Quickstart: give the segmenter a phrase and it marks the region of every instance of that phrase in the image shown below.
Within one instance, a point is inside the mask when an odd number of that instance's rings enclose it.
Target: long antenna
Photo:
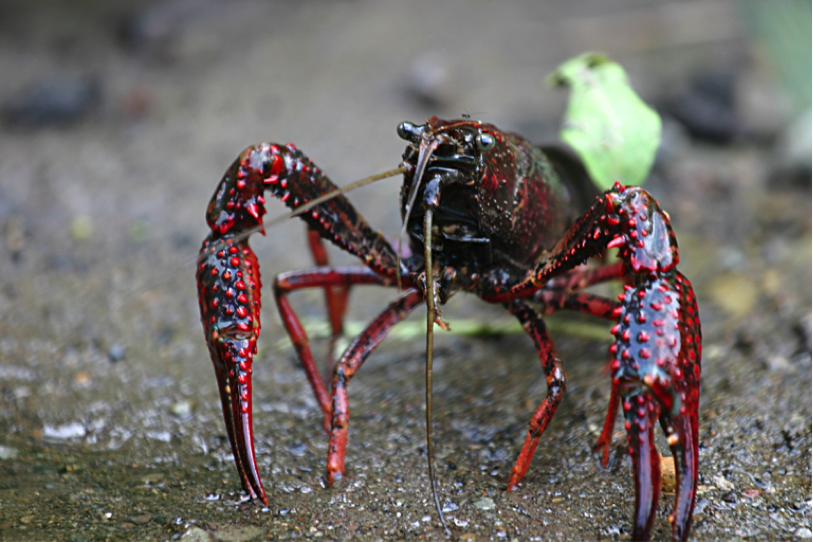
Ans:
[[[435,139],[428,142],[424,139],[421,143],[412,182],[405,206],[405,214],[399,234],[397,249],[398,260],[396,268],[397,285],[400,292],[402,288],[401,265],[401,260],[402,243],[411,213],[413,209],[419,187],[425,170],[432,155],[439,145],[439,140]]]
[[[448,527],[443,513],[438,494],[434,463],[433,412],[433,395],[432,391],[433,379],[432,367],[433,363],[433,332],[436,318],[435,299],[435,283],[433,273],[432,250],[431,234],[433,213],[428,207],[425,211],[424,224],[424,250],[426,285],[427,326],[426,335],[426,378],[425,389],[426,399],[426,435],[428,468],[434,503],[444,529],[448,533]]]
[[[291,212],[266,221],[261,225],[249,228],[232,238],[236,240],[242,240],[257,232],[263,231],[265,227],[270,227],[302,214],[316,206],[335,197],[371,183],[407,172],[411,169],[406,166],[401,166],[393,169],[358,180],[314,199]],[[167,273],[161,270],[159,279],[159,272],[125,294],[125,299],[134,296],[157,284],[168,281],[170,276],[175,273]],[[201,256],[197,254],[181,261],[174,270],[179,271],[188,265],[198,262]]]
[[[293,217],[301,215],[314,207],[339,195],[343,194],[360,187],[390,177],[407,172],[409,168],[405,166],[400,166],[397,168],[390,170],[361,179],[316,198],[299,207],[289,214],[274,218],[266,224],[273,225]]]

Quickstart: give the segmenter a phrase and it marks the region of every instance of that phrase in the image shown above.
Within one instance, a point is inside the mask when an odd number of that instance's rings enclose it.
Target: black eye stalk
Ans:
[[[397,126],[397,133],[399,137],[416,145],[420,143],[421,137],[425,127],[422,125],[416,125],[408,121],[404,121]]]

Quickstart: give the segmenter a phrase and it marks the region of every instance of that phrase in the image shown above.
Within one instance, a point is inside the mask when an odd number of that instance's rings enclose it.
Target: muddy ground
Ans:
[[[809,141],[796,158],[781,137],[795,114],[764,48],[752,38],[734,1],[549,3],[316,1],[29,2],[10,0],[0,3],[0,309],[0,540],[254,540],[304,538],[332,540],[442,540],[429,495],[423,436],[423,339],[419,314],[380,347],[350,386],[352,413],[347,476],[339,488],[322,489],[326,442],[318,409],[266,292],[261,351],[255,365],[255,426],[260,467],[271,507],[243,501],[220,415],[216,386],[198,318],[194,273],[195,252],[206,233],[204,209],[221,174],[243,147],[263,140],[294,141],[340,184],[397,166],[403,147],[394,130],[400,121],[465,113],[540,140],[554,137],[566,96],[540,82],[560,61],[586,50],[606,50],[625,65],[642,96],[684,121],[668,120],[663,151],[648,187],[669,211],[680,241],[682,270],[696,286],[704,332],[700,433],[700,486],[693,531],[694,539],[810,539],[811,534],[811,196]],[[591,450],[602,424],[611,385],[603,369],[610,336],[604,323],[562,316],[550,320],[569,378],[569,391],[519,491],[503,492],[531,414],[546,389],[530,340],[519,334],[437,335],[435,385],[438,467],[442,497],[454,540],[628,540],[634,495],[623,433],[618,430],[608,471]],[[289,223],[253,239],[267,285],[276,273],[309,265],[301,223]],[[366,217],[390,236],[397,236],[398,180],[354,192],[351,198]],[[509,322],[502,309],[460,296],[444,310],[448,322]],[[393,298],[393,292],[360,289],[354,293],[348,323],[358,328]],[[710,134],[702,129],[702,86],[690,83],[704,76],[721,100]],[[319,294],[297,294],[293,301],[315,331],[324,316]],[[654,537],[669,538],[669,495],[663,497]]]

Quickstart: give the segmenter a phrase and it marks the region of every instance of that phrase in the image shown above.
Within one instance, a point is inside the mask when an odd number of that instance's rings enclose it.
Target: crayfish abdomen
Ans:
[[[208,207],[207,219],[211,230],[201,250],[198,272],[199,299],[204,330],[218,380],[224,416],[241,481],[249,495],[268,502],[254,459],[251,386],[252,362],[259,330],[260,270],[246,238],[254,231],[262,231],[266,192],[299,211],[308,225],[310,245],[318,267],[279,275],[273,284],[277,307],[324,414],[325,427],[330,434],[327,467],[328,484],[343,475],[349,420],[347,385],[363,363],[390,330],[423,302],[427,307],[427,352],[431,352],[431,329],[444,324],[438,306],[458,290],[469,291],[490,303],[502,303],[519,321],[535,345],[549,390],[531,419],[526,438],[507,485],[511,490],[521,482],[542,436],[565,393],[567,377],[543,317],[558,310],[576,310],[615,322],[610,405],[598,447],[603,448],[605,465],[618,407],[623,406],[636,489],[633,539],[648,539],[656,516],[660,479],[653,433],[656,419],[664,430],[677,466],[677,497],[671,518],[674,539],[688,538],[697,487],[701,330],[692,284],[676,269],[680,256],[668,216],[645,190],[618,184],[583,207],[583,197],[561,174],[566,168],[518,136],[469,119],[446,121],[433,117],[423,124],[401,123],[397,133],[409,143],[398,171],[405,173],[400,211],[413,254],[404,260],[382,234],[371,228],[330,180],[294,145],[262,144],[246,149],[227,171]],[[402,293],[354,340],[333,367],[330,392],[313,359],[308,338],[287,296],[297,289],[323,288],[334,340],[339,334],[351,285],[401,286]],[[351,268],[329,268],[321,238],[359,257],[366,266]],[[627,283],[617,301],[584,292],[585,287],[617,278]],[[585,267],[586,260],[603,254],[610,248],[618,248],[619,263]],[[427,354],[428,384],[431,380],[431,354]],[[428,423],[432,404],[427,401]]]

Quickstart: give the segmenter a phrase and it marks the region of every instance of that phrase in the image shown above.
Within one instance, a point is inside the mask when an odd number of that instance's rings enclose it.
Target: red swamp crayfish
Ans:
[[[619,184],[585,202],[555,157],[517,135],[467,118],[450,122],[433,117],[423,124],[401,123],[397,134],[408,143],[400,168],[384,175],[403,173],[400,212],[412,254],[405,257],[365,221],[328,177],[296,146],[265,143],[245,149],[226,172],[207,208],[207,222],[211,231],[201,247],[197,276],[202,323],[218,382],[225,422],[242,486],[249,496],[268,503],[256,464],[252,424],[252,363],[260,330],[260,274],[257,260],[247,241],[250,234],[262,230],[266,191],[286,204],[308,224],[310,245],[317,267],[280,274],[273,283],[278,310],[325,417],[328,438],[327,485],[343,476],[349,417],[347,383],[389,331],[422,303],[427,306],[427,441],[435,502],[443,522],[434,483],[431,423],[431,355],[433,326],[444,326],[439,308],[457,291],[471,292],[489,303],[500,303],[518,319],[536,347],[549,391],[530,420],[527,435],[507,484],[510,491],[522,481],[541,437],[565,394],[566,380],[562,364],[543,317],[559,310],[576,310],[615,322],[612,332],[612,389],[605,423],[596,447],[603,449],[603,465],[607,464],[615,419],[622,405],[636,492],[632,539],[648,539],[655,520],[661,483],[660,458],[654,443],[654,424],[659,420],[675,460],[677,479],[675,506],[669,517],[675,540],[688,539],[696,497],[698,473],[698,411],[701,364],[701,329],[692,283],[677,270],[679,251],[669,216],[646,190]],[[334,367],[330,391],[320,376],[303,328],[287,297],[299,289],[323,288],[334,339],[340,335],[348,291],[354,284],[399,287],[400,295],[353,340]],[[364,267],[329,267],[322,238],[362,259]],[[586,286],[617,278],[626,283],[617,301],[582,291]],[[617,247],[619,262],[588,267],[581,264]]]

